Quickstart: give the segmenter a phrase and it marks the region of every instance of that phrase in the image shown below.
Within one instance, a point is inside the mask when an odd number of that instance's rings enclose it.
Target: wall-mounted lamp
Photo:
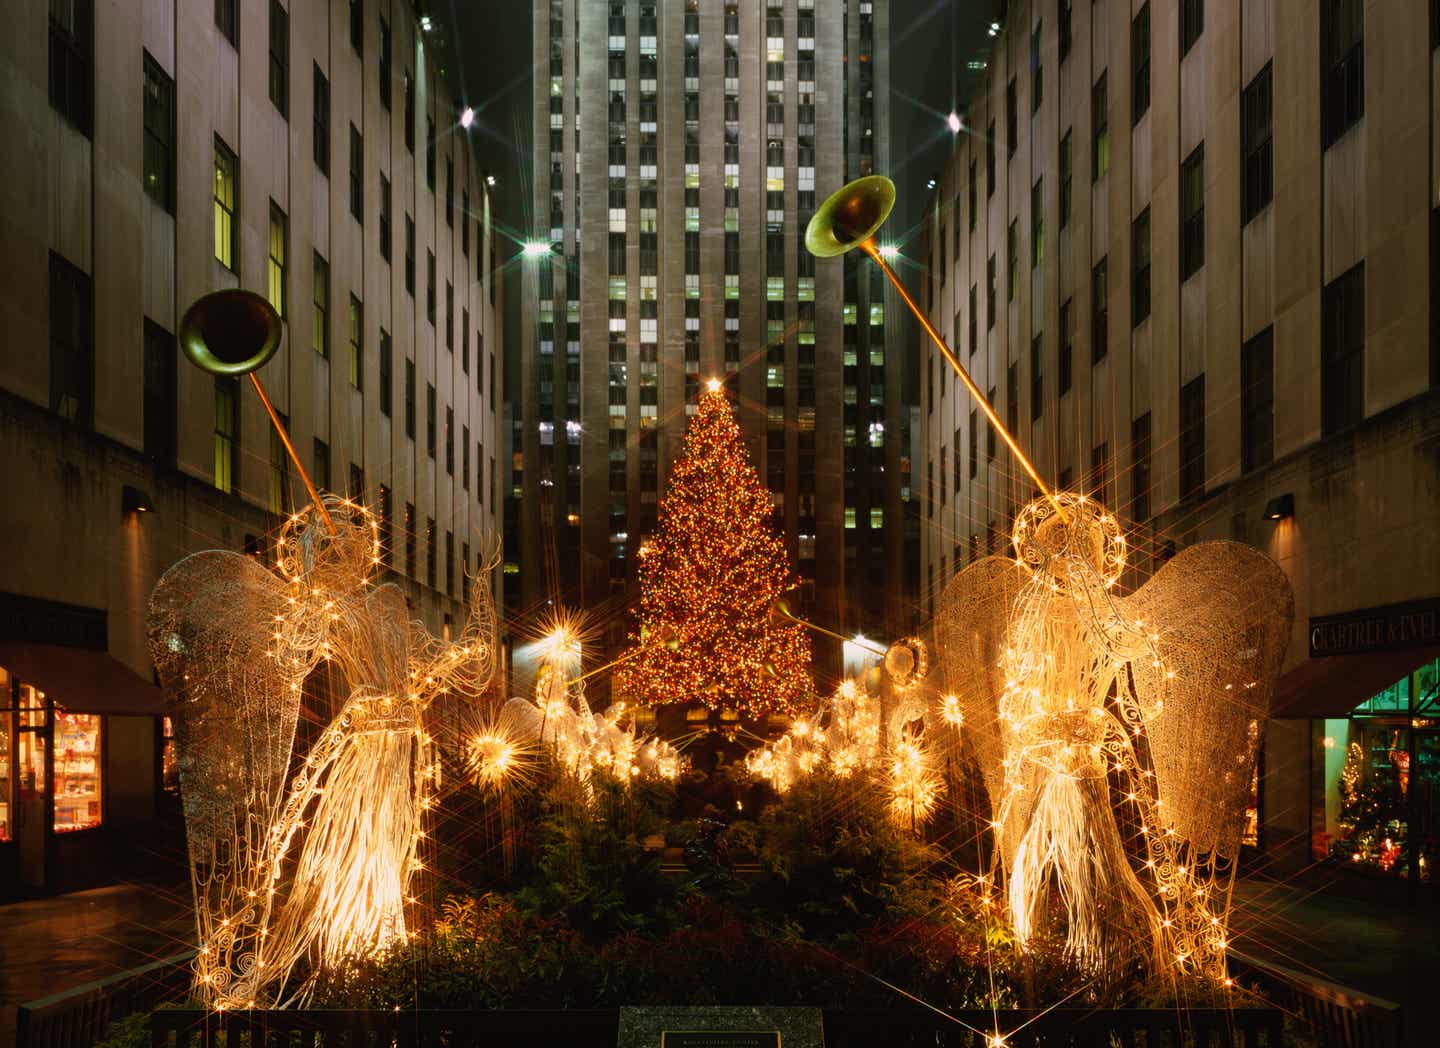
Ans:
[[[1286,493],[1270,499],[1267,503],[1263,515],[1266,520],[1277,521],[1292,517],[1294,513],[1294,497],[1292,493]]]
[[[148,493],[129,485],[123,485],[122,490],[122,515],[126,517],[132,514],[142,514],[151,512],[155,509]]]

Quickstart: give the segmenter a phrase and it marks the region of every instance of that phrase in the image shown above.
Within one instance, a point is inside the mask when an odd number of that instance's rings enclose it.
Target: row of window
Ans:
[[[1361,421],[1364,415],[1364,266],[1362,262],[1324,287],[1321,305],[1321,388],[1322,432],[1328,436]],[[1241,470],[1246,473],[1268,465],[1274,458],[1274,414],[1275,392],[1273,327],[1268,327],[1244,343],[1240,352],[1241,401]],[[1205,378],[1202,374],[1181,388],[1177,464],[1181,500],[1196,498],[1205,490]],[[1151,516],[1151,420],[1148,413],[1131,423],[1132,489],[1128,513],[1137,521]],[[1102,442],[1092,453],[1092,470],[1086,486],[1102,500],[1108,499],[1105,481],[1109,447]],[[1037,336],[1031,347],[1032,420],[1040,416],[1043,387],[1041,336]],[[1007,425],[1014,433],[1018,420],[1018,364],[1011,363],[1007,370]],[[968,450],[969,478],[978,476],[978,410],[969,412]],[[955,449],[953,487],[958,497],[962,480],[960,460],[961,430],[955,429],[951,446]],[[941,445],[938,455],[940,471],[939,505],[946,504],[947,448]],[[929,515],[934,516],[935,461],[930,462],[928,482]],[[1068,353],[1061,353],[1061,395],[1069,389]],[[996,457],[995,430],[987,424],[986,460]],[[1071,484],[1068,469],[1059,475],[1062,490]],[[993,406],[996,392],[992,386],[987,396]],[[932,356],[931,381],[935,378]]]

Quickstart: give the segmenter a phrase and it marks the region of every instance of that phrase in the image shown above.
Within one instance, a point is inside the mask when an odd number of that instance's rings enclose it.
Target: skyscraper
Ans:
[[[513,418],[515,539],[508,599],[523,610],[553,599],[606,612],[612,642],[623,636],[635,590],[636,552],[656,523],[658,499],[704,379],[725,379],[802,580],[799,606],[830,629],[885,631],[904,627],[902,497],[908,494],[908,414],[903,410],[896,333],[879,275],[850,262],[818,262],[803,249],[804,228],[819,201],[851,177],[887,169],[887,18],[884,4],[865,0],[668,0],[537,0],[534,10],[533,228],[524,258],[520,342],[521,393]],[[820,667],[839,669],[831,651]]]

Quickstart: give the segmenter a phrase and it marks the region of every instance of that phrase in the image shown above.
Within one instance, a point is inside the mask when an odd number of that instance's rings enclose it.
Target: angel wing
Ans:
[[[277,616],[289,596],[286,585],[252,558],[221,550],[193,554],[168,569],[151,595],[147,616],[148,641],[174,724],[189,844],[193,855],[204,855],[218,834],[233,834],[238,812],[268,810],[279,797],[287,772],[301,697],[293,667],[285,670],[272,652]]]
[[[999,701],[1004,689],[1000,666],[1012,609],[1027,576],[1013,559],[987,555],[957,573],[943,591],[936,621],[936,636],[943,689],[955,697],[964,719],[964,737],[972,748],[991,802],[1004,795],[1004,743],[998,713]],[[1017,828],[1000,841],[1007,867],[1012,859],[1026,820],[1018,819],[1006,824]],[[934,711],[937,724],[942,720],[938,711]]]
[[[1217,541],[1197,544],[1182,550],[1131,596],[1117,599],[1126,617],[1152,628],[1159,654],[1158,665],[1133,662],[1130,667],[1136,698],[1142,710],[1165,820],[1199,852],[1233,856],[1238,849],[1258,743],[1289,637],[1294,613],[1292,589],[1283,571],[1267,555],[1235,542]]]

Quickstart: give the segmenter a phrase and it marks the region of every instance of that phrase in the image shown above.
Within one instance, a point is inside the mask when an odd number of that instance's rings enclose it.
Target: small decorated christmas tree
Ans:
[[[809,641],[802,626],[785,620],[770,621],[773,602],[795,585],[781,537],[774,528],[771,498],[752,466],[738,426],[720,384],[712,381],[688,430],[682,454],[674,464],[659,509],[658,529],[641,553],[641,629],[631,653],[619,672],[619,687],[632,699],[651,706],[696,702],[713,709],[734,709],[750,717],[792,710],[811,690]]]

